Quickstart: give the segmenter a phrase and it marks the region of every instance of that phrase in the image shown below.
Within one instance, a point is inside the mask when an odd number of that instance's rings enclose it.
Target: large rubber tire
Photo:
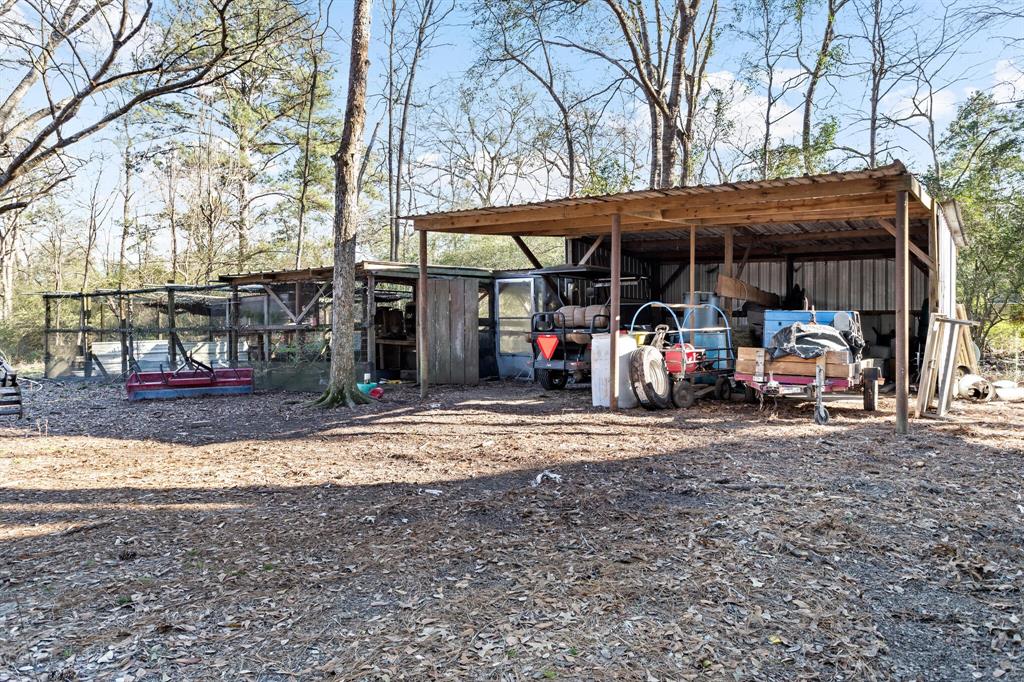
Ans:
[[[744,392],[744,399],[746,403],[751,404],[758,404],[759,402],[758,392],[752,387],[748,385],[744,384],[743,388]]]
[[[565,388],[567,381],[567,377],[566,373],[562,371],[552,370],[538,369],[535,373],[537,380],[545,390],[560,390]]]
[[[872,412],[877,410],[879,390],[879,383],[873,374],[864,376],[863,391],[863,407],[865,411]]]
[[[672,382],[669,376],[662,353],[651,346],[641,346],[630,354],[629,359],[630,378],[633,391],[641,405],[647,409],[664,409],[670,406],[671,400],[670,396],[672,387]]]
[[[716,399],[723,400],[729,400],[731,397],[732,387],[728,379],[724,377],[718,377],[716,380],[715,386],[713,394]]]
[[[689,382],[685,380],[672,380],[672,392],[671,397],[673,405],[678,408],[685,409],[693,406],[696,401],[696,396],[695,387]]]

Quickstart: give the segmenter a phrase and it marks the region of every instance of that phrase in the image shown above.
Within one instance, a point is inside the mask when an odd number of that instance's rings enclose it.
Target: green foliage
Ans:
[[[620,159],[610,158],[602,161],[599,166],[590,168],[590,172],[578,190],[578,194],[582,196],[596,196],[628,191],[636,180],[629,172]]]
[[[958,275],[958,297],[966,306],[970,317],[982,323],[978,333],[979,341],[984,347],[994,326],[1008,318],[1013,305],[1024,300],[1024,201],[1024,104],[999,105],[990,93],[978,92],[971,96],[959,109],[940,145],[940,169],[933,169],[926,180],[931,191],[940,199],[955,199],[960,207],[968,246],[960,252]]]

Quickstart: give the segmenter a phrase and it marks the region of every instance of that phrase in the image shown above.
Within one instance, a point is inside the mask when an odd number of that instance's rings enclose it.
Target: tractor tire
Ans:
[[[672,391],[671,398],[674,406],[681,409],[685,409],[693,406],[696,401],[695,387],[689,381],[683,380],[674,380],[672,383]]]
[[[634,393],[642,406],[647,409],[664,409],[670,406],[672,382],[668,373],[662,353],[651,346],[641,346],[630,354],[629,359],[630,379]]]
[[[567,376],[565,372],[556,370],[537,369],[535,374],[537,380],[545,390],[559,390],[564,389],[567,383]]]

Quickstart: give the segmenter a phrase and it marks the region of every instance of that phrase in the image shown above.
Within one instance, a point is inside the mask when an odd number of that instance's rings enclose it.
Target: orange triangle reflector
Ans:
[[[550,361],[559,343],[558,335],[539,335],[537,338],[537,343],[545,359]]]

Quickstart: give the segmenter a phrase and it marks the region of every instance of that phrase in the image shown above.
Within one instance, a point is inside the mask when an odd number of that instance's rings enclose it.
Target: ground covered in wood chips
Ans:
[[[392,388],[383,402],[361,409],[323,411],[306,406],[311,396],[280,394],[129,404],[117,388],[46,384],[29,391],[28,418],[0,425],[0,679],[497,679],[1023,679],[1024,405],[959,405],[951,422],[915,422],[911,437],[894,438],[890,401],[876,417],[852,407],[835,409],[828,427],[813,425],[808,406],[782,405],[771,415],[747,405],[704,402],[687,411],[609,413],[593,409],[583,389],[546,394],[533,386],[494,383],[470,390],[440,389],[422,403],[412,388]]]

